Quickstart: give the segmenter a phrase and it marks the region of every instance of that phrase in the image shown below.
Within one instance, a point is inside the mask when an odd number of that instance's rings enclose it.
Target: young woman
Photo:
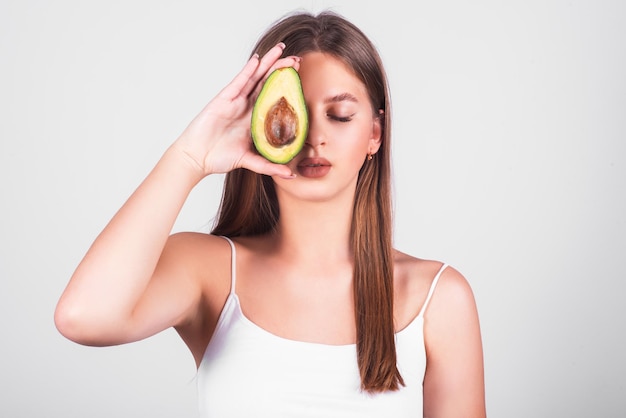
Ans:
[[[290,417],[317,416],[348,417],[485,417],[482,349],[477,311],[470,286],[458,271],[440,262],[416,258],[392,249],[390,186],[390,104],[383,65],[373,45],[357,27],[334,13],[295,13],[276,22],[255,45],[255,52],[239,74],[206,106],[177,139],[94,242],[73,275],[57,306],[55,321],[61,333],[77,343],[99,346],[130,343],[174,326],[189,348],[197,364],[200,411],[203,417]],[[303,150],[286,165],[273,164],[254,151],[250,136],[251,109],[266,77],[276,68],[290,66],[299,71],[309,117],[309,130]],[[176,218],[192,188],[207,175],[227,172],[218,220],[212,233],[170,233]]]

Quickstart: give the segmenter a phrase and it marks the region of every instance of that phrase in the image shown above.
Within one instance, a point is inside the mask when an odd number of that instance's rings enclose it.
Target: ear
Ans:
[[[374,118],[373,122],[372,131],[372,135],[369,142],[368,153],[371,155],[376,153],[379,149],[382,142],[382,136],[384,120],[384,111],[381,109],[379,109],[377,117]]]

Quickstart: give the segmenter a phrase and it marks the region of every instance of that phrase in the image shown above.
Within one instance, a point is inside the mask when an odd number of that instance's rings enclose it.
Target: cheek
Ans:
[[[372,127],[373,123],[362,120],[354,120],[346,123],[336,122],[328,125],[329,128],[333,130],[334,134],[344,138],[349,138],[352,142],[364,141],[368,141],[372,134]]]
[[[366,158],[369,146],[369,140],[372,132],[362,127],[350,127],[342,130],[344,131],[337,137],[338,144],[336,145],[340,154],[340,159],[346,162],[348,162],[351,167],[351,171],[357,171],[360,169]]]
[[[369,147],[369,143],[372,136],[371,126],[364,124],[355,124],[349,128],[349,132],[346,132],[346,137],[350,143],[355,153],[362,154],[363,156],[366,154]]]

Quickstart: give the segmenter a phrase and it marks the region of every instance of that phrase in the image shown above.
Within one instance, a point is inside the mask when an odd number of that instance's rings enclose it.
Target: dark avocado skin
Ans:
[[[291,67],[275,69],[268,77],[264,83],[261,91],[254,104],[251,121],[251,133],[254,145],[258,152],[267,159],[275,163],[284,164],[292,160],[302,148],[305,142],[308,131],[308,115],[305,103],[301,82],[297,71]]]

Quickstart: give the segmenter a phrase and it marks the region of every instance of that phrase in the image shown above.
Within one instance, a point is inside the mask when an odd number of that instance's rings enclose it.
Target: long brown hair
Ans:
[[[361,167],[357,182],[351,228],[351,243],[354,253],[353,284],[357,338],[357,359],[360,372],[362,389],[369,392],[380,392],[398,389],[404,382],[397,368],[393,314],[392,212],[391,200],[390,145],[390,104],[387,80],[381,59],[374,45],[359,28],[334,12],[325,11],[315,15],[305,12],[290,14],[277,21],[259,40],[253,50],[261,56],[281,40],[286,44],[283,56],[300,55],[315,51],[329,54],[343,61],[363,83],[367,89],[373,110],[377,114],[382,109],[382,143],[377,153]],[[272,178],[243,169],[237,169],[226,175],[222,200],[213,233],[217,235],[238,236],[262,234],[273,229],[279,218],[279,209]]]

